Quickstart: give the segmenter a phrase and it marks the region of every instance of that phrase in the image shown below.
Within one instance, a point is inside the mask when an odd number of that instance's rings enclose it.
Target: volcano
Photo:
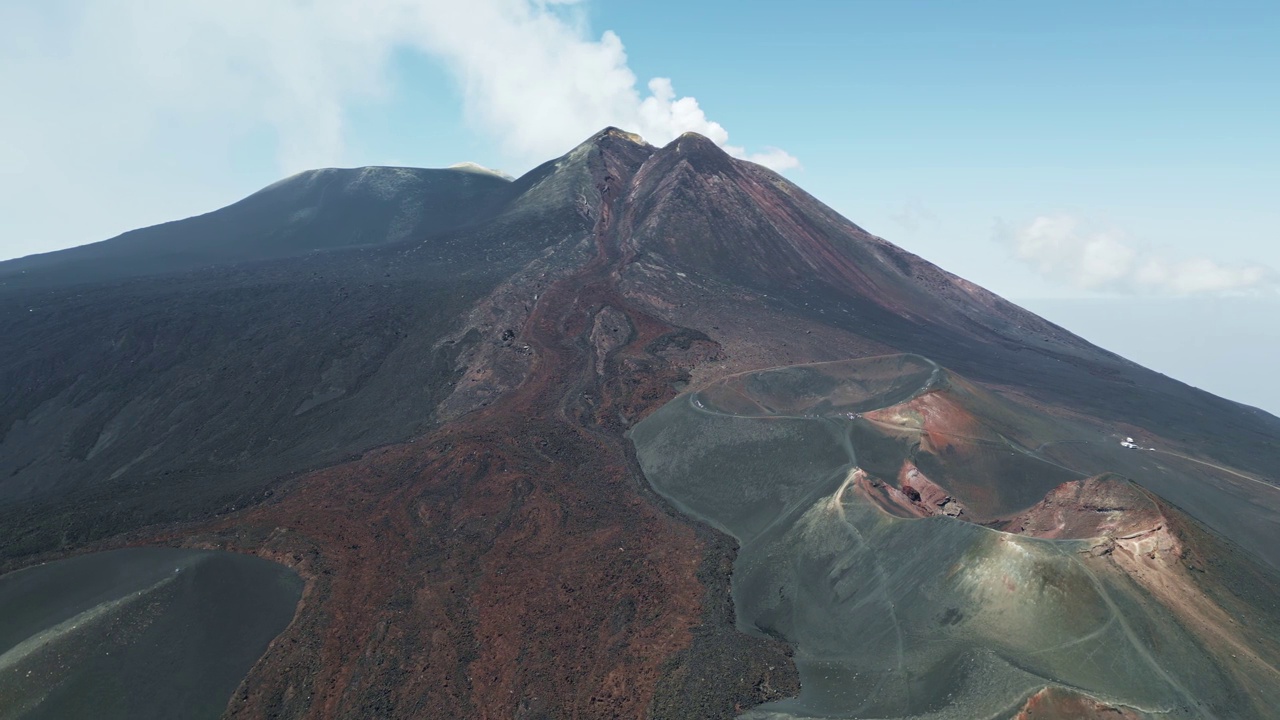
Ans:
[[[295,614],[213,715],[238,718],[496,717],[1007,718],[1269,718],[1280,700],[1280,419],[1146,370],[864,231],[774,172],[731,157],[706,138],[688,133],[660,149],[613,127],[514,181],[471,165],[442,170],[374,168],[304,172],[211,214],[124,234],[101,243],[0,264],[0,563],[8,572],[71,556],[145,545],[251,554],[286,566],[304,583]]]

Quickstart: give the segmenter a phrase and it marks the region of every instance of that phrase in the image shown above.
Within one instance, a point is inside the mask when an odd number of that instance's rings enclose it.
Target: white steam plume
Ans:
[[[1009,244],[1015,256],[1032,267],[1042,276],[1080,289],[1129,293],[1181,295],[1243,291],[1275,287],[1276,277],[1272,270],[1260,264],[1223,265],[1205,257],[1183,258],[1167,257],[1163,252],[1132,242],[1122,232],[1086,229],[1078,219],[1069,215],[1045,215],[1015,228],[1001,227],[997,230],[998,239]]]
[[[155,2],[151,0],[74,0],[42,9],[34,2],[0,11],[0,44],[15,51],[0,51],[5,89],[20,83],[17,74],[59,68],[52,92],[68,104],[127,99],[153,125],[168,116],[208,114],[238,119],[238,124],[265,122],[278,130],[282,170],[296,170],[341,160],[344,109],[353,99],[387,93],[392,52],[407,49],[439,58],[459,81],[468,114],[520,160],[543,160],[563,152],[604,126],[615,125],[663,145],[687,130],[702,133],[733,154],[783,169],[797,166],[795,158],[775,148],[755,155],[731,144],[723,126],[709,119],[694,97],[678,97],[668,78],[654,78],[641,92],[620,38],[611,31],[592,38],[573,0],[201,0],[190,2]],[[32,42],[44,30],[50,36]]]
[[[727,130],[708,118],[694,97],[678,97],[669,78],[651,78],[645,94],[640,91],[620,37],[608,30],[597,40],[587,36],[582,23],[546,6],[546,1],[531,3],[526,0],[485,0],[465,3],[437,0],[424,2],[393,2],[404,14],[398,23],[398,41],[442,58],[463,85],[468,112],[513,152],[526,157],[543,159],[563,151],[603,126],[614,125],[638,133],[652,143],[662,145],[689,131],[701,133],[732,154],[781,170],[798,166],[796,158],[774,147],[756,155],[730,143]],[[559,5],[577,4],[560,0]]]

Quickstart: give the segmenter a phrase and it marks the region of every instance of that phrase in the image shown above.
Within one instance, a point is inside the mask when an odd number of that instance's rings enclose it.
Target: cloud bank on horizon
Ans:
[[[1082,290],[1128,294],[1181,295],[1252,292],[1278,289],[1276,273],[1266,266],[1255,264],[1224,265],[1205,257],[1180,258],[1169,256],[1167,252],[1134,242],[1120,231],[1091,229],[1071,214],[1040,215],[1023,225],[1012,227],[1003,225],[997,228],[997,239],[1007,244],[1017,259],[1027,264],[1043,277]]]

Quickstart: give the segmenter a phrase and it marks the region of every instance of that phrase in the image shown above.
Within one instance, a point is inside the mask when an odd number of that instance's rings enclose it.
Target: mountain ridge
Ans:
[[[202,269],[206,267],[285,258],[311,252],[392,242],[418,235],[449,231],[469,221],[471,213],[487,213],[506,199],[507,180],[464,170],[372,166],[346,169],[332,168],[304,171],[273,183],[219,210],[132,231],[96,243],[0,262],[0,284],[34,286],[35,274],[43,274],[45,284],[61,285],[96,281],[110,277],[121,279]]]

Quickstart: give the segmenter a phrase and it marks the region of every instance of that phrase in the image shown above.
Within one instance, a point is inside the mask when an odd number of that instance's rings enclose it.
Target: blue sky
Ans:
[[[1280,2],[931,2],[907,0],[778,3],[485,0],[304,0],[149,3],[144,0],[2,0],[0,4],[0,95],[6,98],[0,149],[0,259],[102,239],[128,229],[214,209],[294,171],[320,165],[398,164],[439,167],[468,159],[516,173],[557,154],[604,124],[637,125],[660,142],[677,130],[717,127],[735,153],[779,164],[790,178],[868,229],[1033,309],[1045,298],[1251,299],[1255,308],[1274,307],[1280,244]],[[651,78],[670,78],[673,97],[648,86]]]
[[[1085,2],[1062,3],[822,2],[801,4],[801,10],[734,13],[700,4],[701,11],[672,12],[681,20],[648,24],[641,18],[670,16],[663,12],[625,17],[622,3],[602,5],[600,23],[649,28],[625,36],[639,75],[674,72],[683,91],[693,94],[745,143],[778,143],[805,165],[791,176],[852,219],[954,271],[1011,295],[1076,294],[1079,288],[1013,279],[1020,268],[992,247],[992,225],[1062,214],[1178,257],[1209,256],[1222,263],[1260,262],[1280,268],[1280,44],[1280,4]],[[698,50],[700,36],[717,51]]]
[[[1280,6],[1265,3],[1217,5],[1169,2],[1084,3],[810,2],[787,7],[758,3],[627,3],[604,0],[587,5],[592,30],[615,29],[625,42],[630,66],[640,78],[668,76],[744,145],[780,145],[803,163],[788,176],[862,225],[965,276],[1014,296],[1079,296],[1133,288],[1088,288],[1031,273],[999,242],[997,226],[1018,226],[1041,216],[1070,216],[1078,227],[1177,262],[1205,257],[1223,265],[1280,265],[1280,42]],[[447,113],[431,126],[443,142],[412,152],[403,141],[455,86],[447,73],[429,59],[405,55],[397,66],[403,92],[390,107],[371,107],[361,116],[370,155],[406,162],[443,163],[460,147],[481,162],[511,167],[513,162],[471,129],[460,113]]]

